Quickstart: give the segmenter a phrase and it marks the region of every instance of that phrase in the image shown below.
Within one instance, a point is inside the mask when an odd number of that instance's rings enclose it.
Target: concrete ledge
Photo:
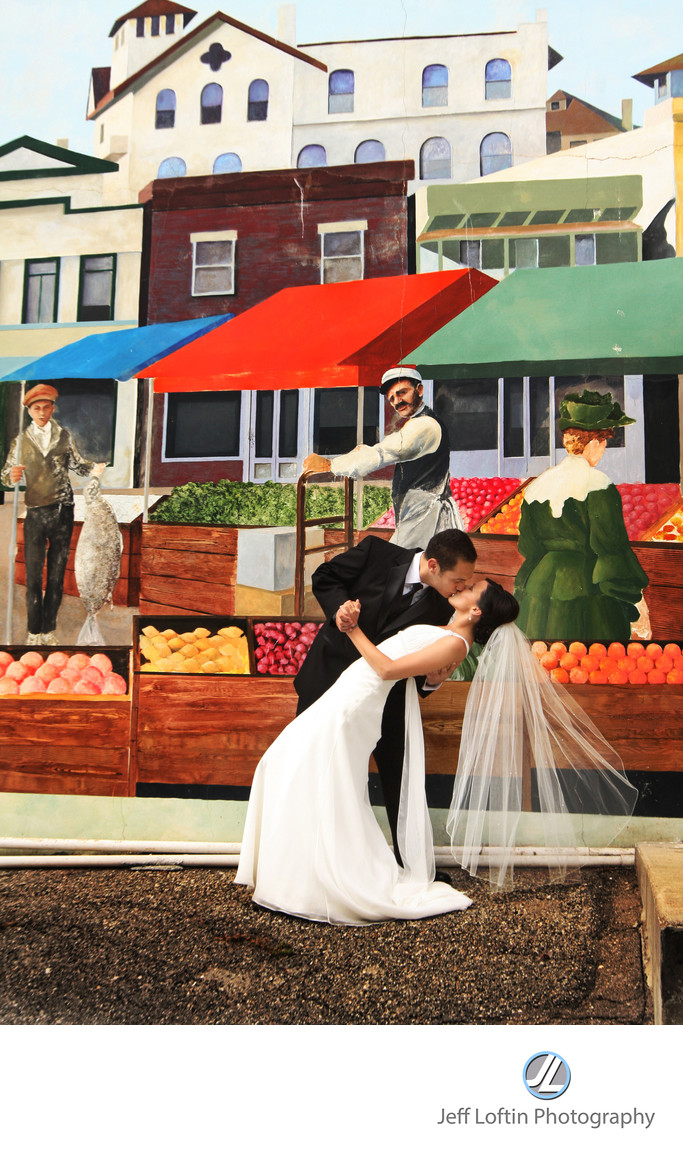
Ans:
[[[655,1024],[679,1025],[683,1023],[683,843],[644,843],[636,845],[636,867],[643,909],[645,953],[645,968],[653,999]]]

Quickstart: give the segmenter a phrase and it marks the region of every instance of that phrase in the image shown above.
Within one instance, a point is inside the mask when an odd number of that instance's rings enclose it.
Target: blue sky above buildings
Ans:
[[[129,0],[5,0],[3,7],[3,36],[0,42],[0,120],[3,143],[25,133],[52,142],[66,137],[75,150],[92,153],[93,127],[84,120],[91,67],[110,64],[112,41],[107,37],[114,20],[136,5]],[[548,0],[549,42],[565,59],[549,75],[549,93],[561,87],[619,117],[622,98],[633,98],[636,123],[642,123],[644,110],[653,103],[652,91],[629,77],[637,72],[683,50],[683,22],[679,0],[620,0]],[[296,4],[298,42],[390,36],[465,33],[514,29],[521,20],[532,21],[540,5],[509,0],[430,0],[347,0],[343,5],[322,0],[301,0]],[[195,24],[219,10],[272,35],[277,35],[278,0],[223,0],[213,4],[186,4],[197,9]]]

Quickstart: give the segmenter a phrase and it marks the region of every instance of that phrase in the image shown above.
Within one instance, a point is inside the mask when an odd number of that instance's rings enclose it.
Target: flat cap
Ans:
[[[58,399],[59,392],[52,386],[46,383],[39,383],[24,394],[23,405],[28,408],[34,402],[47,400],[53,403]]]
[[[399,365],[389,369],[383,374],[381,382],[380,391],[382,395],[386,395],[390,387],[399,380],[404,379],[410,380],[419,385],[423,382],[420,374],[415,365]]]

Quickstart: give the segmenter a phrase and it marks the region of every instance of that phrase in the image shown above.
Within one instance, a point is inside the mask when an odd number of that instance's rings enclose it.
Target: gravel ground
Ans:
[[[386,923],[359,928],[310,923],[254,907],[247,889],[233,885],[234,870],[150,868],[134,870],[0,870],[0,1024],[649,1024],[653,1014],[642,971],[639,898],[634,870],[617,868],[589,869],[561,886],[547,886],[542,871],[515,872],[520,879],[513,893],[492,895],[483,884],[457,871],[456,885],[475,899],[470,910],[428,920]]]

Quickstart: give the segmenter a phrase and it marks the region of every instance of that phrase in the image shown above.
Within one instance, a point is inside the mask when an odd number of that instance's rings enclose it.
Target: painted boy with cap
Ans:
[[[450,489],[450,446],[447,428],[424,402],[422,378],[417,368],[405,364],[387,370],[382,377],[380,390],[402,422],[398,429],[373,446],[359,445],[347,454],[330,459],[314,454],[308,456],[304,463],[305,470],[331,471],[335,474],[359,478],[388,465],[394,464],[392,491],[396,528],[391,541],[402,547],[424,547],[437,532],[454,528],[463,529],[463,524]]]
[[[52,418],[58,391],[50,384],[40,383],[27,392],[23,401],[30,417],[30,423],[22,437],[13,441],[1,477],[7,487],[24,481],[26,487],[25,494],[24,548],[26,569],[27,641],[29,645],[55,645],[57,616],[62,599],[64,578],[74,521],[74,496],[68,472],[72,471],[81,476],[100,476],[107,463],[94,463],[81,458],[70,433]],[[47,558],[47,583],[43,594],[42,581]]]

